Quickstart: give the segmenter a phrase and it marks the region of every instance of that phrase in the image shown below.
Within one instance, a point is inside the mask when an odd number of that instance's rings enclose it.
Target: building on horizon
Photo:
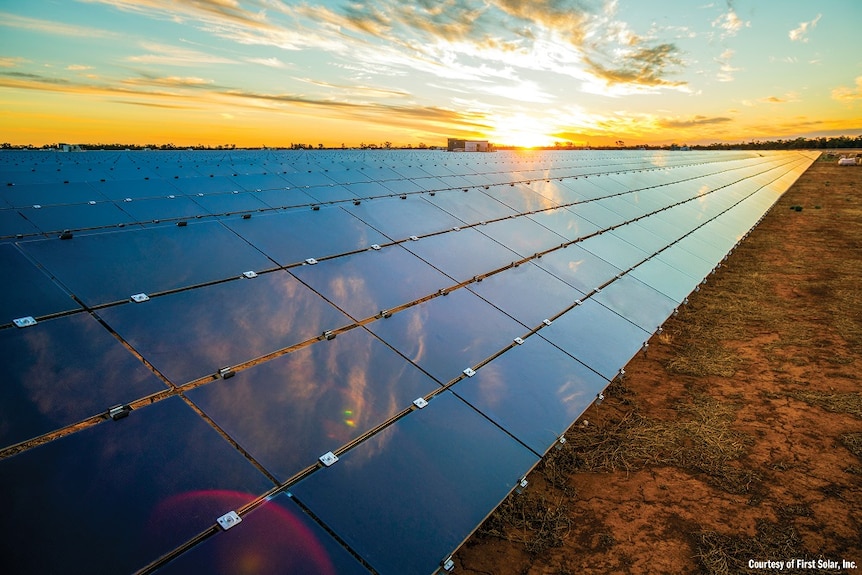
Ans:
[[[471,140],[448,138],[447,150],[451,152],[488,152],[493,151],[493,146],[486,140]]]

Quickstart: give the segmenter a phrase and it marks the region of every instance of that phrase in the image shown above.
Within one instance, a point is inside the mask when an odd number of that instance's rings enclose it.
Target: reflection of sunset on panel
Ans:
[[[333,147],[389,142],[396,146],[439,145],[448,137],[480,138],[520,146],[696,143],[859,134],[862,129],[862,72],[839,56],[862,17],[862,4],[851,2],[713,2],[696,5],[680,0],[657,4],[623,0],[447,0],[438,3],[360,2],[321,0],[300,3],[264,0],[174,2],[167,0],[81,0],[56,4],[38,0],[4,5],[0,15],[0,98],[5,137],[13,144],[41,144],[62,141],[284,146],[295,143]]]

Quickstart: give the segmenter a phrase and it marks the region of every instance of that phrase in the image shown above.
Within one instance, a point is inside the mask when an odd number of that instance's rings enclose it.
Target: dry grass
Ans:
[[[769,559],[784,560],[791,558],[807,558],[807,553],[798,534],[792,525],[770,523],[762,521],[757,524],[756,533],[753,537],[745,536],[729,536],[710,531],[700,533],[697,548],[697,557],[706,575],[725,575],[756,572],[765,574],[782,573],[802,573],[802,571],[786,568],[782,570],[765,569],[749,570],[748,565],[749,560],[765,560]]]
[[[862,393],[827,393],[812,391],[801,391],[788,394],[792,398],[802,401],[810,405],[819,407],[827,411],[835,413],[845,413],[853,415],[858,418],[862,419]]]
[[[709,483],[729,493],[747,493],[760,476],[755,472],[732,464],[745,454],[750,441],[746,435],[732,428],[735,412],[733,407],[704,395],[693,395],[676,405],[677,418],[667,421],[650,419],[634,411],[628,413],[618,422],[601,426],[580,427],[567,435],[568,441],[565,448],[551,453],[543,464],[543,474],[555,486],[575,471],[610,472],[618,470],[633,471],[649,465],[673,466],[706,476]]]
[[[568,507],[562,498],[555,503],[551,503],[543,497],[526,493],[518,494],[513,492],[481,526],[478,531],[481,535],[494,537],[522,544],[529,553],[538,554],[550,548],[561,546],[565,537],[571,529],[571,521]]]

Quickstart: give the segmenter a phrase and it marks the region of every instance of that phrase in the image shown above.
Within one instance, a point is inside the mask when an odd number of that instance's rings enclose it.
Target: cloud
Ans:
[[[670,118],[666,118],[658,121],[659,127],[665,129],[681,129],[728,123],[734,120],[728,117],[708,117],[701,115],[697,115],[688,119]]]
[[[271,57],[269,58],[246,58],[247,62],[261,65],[273,68],[282,69],[287,67],[287,65],[276,57]]]
[[[144,64],[181,66],[196,66],[214,64],[226,64],[235,63],[235,60],[186,48],[149,42],[142,42],[141,47],[150,53],[134,56],[128,56],[127,61]]]
[[[832,99],[845,102],[853,102],[856,100],[862,99],[862,76],[860,76],[855,79],[855,87],[848,87],[844,86],[838,87],[832,90],[831,95]]]
[[[6,12],[0,12],[0,26],[4,26],[25,29],[44,33],[53,36],[63,36],[89,38],[115,38],[119,35],[115,33],[95,28],[75,25],[52,21],[22,16]]]
[[[584,61],[587,65],[589,71],[609,85],[620,84],[633,84],[643,86],[661,86],[665,87],[682,86],[685,82],[675,82],[664,79],[669,69],[681,64],[676,46],[672,44],[660,44],[653,47],[641,47],[622,55],[615,61],[616,67],[606,66],[594,60],[589,56],[584,56]]]
[[[783,96],[777,96],[773,95],[766,97],[764,97],[757,100],[762,103],[775,104],[780,104],[799,101],[799,97],[797,93],[793,92],[789,92]]]
[[[15,67],[19,64],[27,62],[27,60],[21,57],[0,57],[0,68],[6,68]]]
[[[736,13],[732,6],[729,5],[727,11],[712,22],[712,27],[722,29],[723,31],[721,35],[724,38],[736,36],[742,29],[751,26],[751,21],[743,21]]]
[[[813,20],[800,23],[798,27],[788,32],[788,34],[791,41],[797,41],[807,43],[808,39],[807,34],[809,30],[815,28],[822,16],[822,14],[818,14]]]
[[[715,60],[719,65],[719,72],[716,78],[720,82],[729,82],[734,80],[733,73],[740,70],[740,68],[733,67],[730,62],[735,52],[731,49],[727,49]]]
[[[191,18],[213,22],[230,22],[244,26],[268,28],[272,25],[267,23],[264,10],[254,12],[244,9],[237,0],[190,0],[183,2],[176,2],[172,0],[80,0],[89,3],[97,3],[109,5],[123,11],[138,13],[157,14],[167,19],[173,20],[185,18]]]
[[[286,105],[287,109],[297,106],[323,109],[346,116],[368,120],[382,121],[389,124],[398,123],[409,125],[411,121],[429,122],[447,126],[457,125],[461,127],[471,127],[481,129],[490,129],[489,125],[485,120],[485,114],[478,112],[465,112],[432,106],[384,104],[380,103],[361,103],[342,100],[314,98],[298,94],[274,94],[236,90],[222,92],[223,96],[259,102]]]
[[[141,86],[154,86],[174,88],[185,88],[198,89],[205,88],[209,89],[213,88],[213,81],[191,76],[187,77],[173,76],[159,77],[144,74],[139,78],[132,78],[123,80],[122,83],[126,85]]]
[[[73,64],[66,67],[66,70],[73,71],[84,71],[92,69],[92,66]]]

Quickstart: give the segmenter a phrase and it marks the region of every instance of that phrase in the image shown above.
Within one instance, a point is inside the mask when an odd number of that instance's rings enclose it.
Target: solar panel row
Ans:
[[[0,355],[7,372],[0,410],[0,490],[14,495],[0,521],[13,571],[233,573],[251,562],[262,572],[433,572],[520,481],[671,314],[714,269],[817,156],[803,153],[615,153],[561,152],[529,153],[184,151],[62,154],[12,152],[0,154],[0,180],[9,183],[0,197],[0,262],[8,274],[0,304]],[[218,528],[215,520],[232,509],[238,514]],[[43,541],[51,539],[54,553],[43,553]]]

